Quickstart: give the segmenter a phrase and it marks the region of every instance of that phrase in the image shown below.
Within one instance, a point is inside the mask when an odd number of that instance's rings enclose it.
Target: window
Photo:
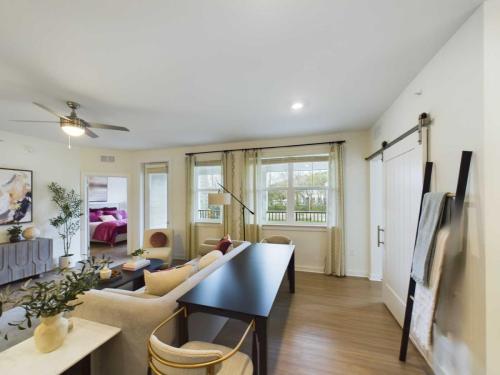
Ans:
[[[319,225],[326,224],[327,218],[328,176],[328,162],[326,156],[318,155],[318,156],[281,159],[263,159],[262,164],[262,201],[264,205],[263,222],[268,224],[311,225]]]
[[[164,228],[168,227],[168,167],[167,163],[151,163],[145,165],[145,229]]]
[[[222,223],[222,206],[208,205],[208,193],[217,193],[219,189],[218,183],[222,183],[222,167],[219,162],[218,164],[212,163],[203,163],[195,166],[194,172],[195,176],[194,187],[195,185],[194,213],[195,221],[200,222]]]

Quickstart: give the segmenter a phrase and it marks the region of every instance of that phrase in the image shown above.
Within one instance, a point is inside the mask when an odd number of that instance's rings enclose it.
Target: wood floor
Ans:
[[[412,344],[409,350],[407,363],[400,363],[398,359],[401,329],[381,301],[381,284],[360,278],[339,278],[310,273],[296,272],[296,294],[291,296],[287,291],[286,282],[282,286],[269,323],[269,354],[268,373],[277,375],[286,374],[332,374],[353,375],[376,374],[386,375],[419,374],[433,374]],[[216,339],[217,343],[229,346],[234,346],[243,332],[245,325],[237,321],[230,321]],[[251,354],[251,340],[247,340],[243,352]]]

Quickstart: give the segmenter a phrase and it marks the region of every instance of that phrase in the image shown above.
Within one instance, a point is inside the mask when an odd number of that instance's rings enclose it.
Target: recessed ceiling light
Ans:
[[[302,102],[294,102],[291,107],[292,110],[294,111],[298,111],[302,109],[303,109],[304,105]]]

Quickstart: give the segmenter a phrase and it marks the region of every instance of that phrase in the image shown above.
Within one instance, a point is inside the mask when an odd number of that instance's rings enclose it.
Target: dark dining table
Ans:
[[[180,306],[186,308],[187,315],[180,314],[179,327],[179,336],[181,344],[187,343],[189,336],[187,320],[192,313],[201,312],[223,316],[248,322],[255,321],[252,350],[252,360],[254,364],[254,374],[267,375],[267,331],[268,321],[281,284],[285,274],[288,276],[290,294],[295,292],[295,274],[294,245],[289,245],[262,243],[257,243],[251,245],[212,273],[200,283],[177,300]]]

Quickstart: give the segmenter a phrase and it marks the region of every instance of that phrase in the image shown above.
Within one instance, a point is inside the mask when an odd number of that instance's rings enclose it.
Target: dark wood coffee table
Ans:
[[[288,276],[290,293],[295,293],[295,274],[294,245],[287,245],[260,243],[251,245],[212,273],[192,289],[177,300],[180,306],[186,308],[187,312],[186,317],[180,313],[178,329],[181,344],[187,342],[189,337],[187,320],[189,315],[196,312],[201,312],[223,316],[248,322],[255,320],[255,326],[252,351],[254,367],[254,374],[267,375],[267,323],[284,275]]]
[[[144,286],[144,270],[153,271],[160,269],[164,262],[163,260],[159,259],[152,258],[149,265],[134,271],[123,270],[123,265],[116,266],[110,269],[115,270],[121,271],[122,275],[121,277],[115,280],[111,280],[107,282],[101,282],[94,288],[99,290],[107,288],[118,288],[123,286],[128,283],[132,283],[132,290],[136,290]]]

